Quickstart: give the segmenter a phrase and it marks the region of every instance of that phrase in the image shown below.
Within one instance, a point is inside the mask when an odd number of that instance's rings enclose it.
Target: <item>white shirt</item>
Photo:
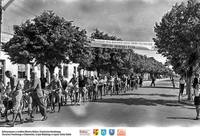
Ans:
[[[199,96],[199,89],[194,89],[194,94],[195,96]]]
[[[180,84],[185,84],[185,80],[184,79],[180,79],[179,83],[180,81]]]

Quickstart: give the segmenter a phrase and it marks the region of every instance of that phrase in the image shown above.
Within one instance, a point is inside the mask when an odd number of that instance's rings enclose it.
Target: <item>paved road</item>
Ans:
[[[159,126],[189,126],[200,125],[200,121],[194,120],[195,114],[195,110],[193,106],[188,106],[181,104],[177,103],[178,89],[174,89],[170,87],[172,83],[167,80],[161,80],[156,82],[158,87],[154,88],[150,88],[149,86],[137,89],[139,90],[130,91],[126,94],[118,96],[106,96],[101,100],[97,102],[86,103],[79,106],[63,106],[60,113],[48,113],[48,120],[43,122],[39,120],[41,117],[39,113],[35,117],[37,121],[33,123],[25,123],[21,125],[16,125],[19,127],[39,127],[37,126],[46,127],[79,127],[94,126],[117,127],[121,126],[126,127],[139,127],[148,125]],[[4,122],[0,121],[1,126],[5,126]],[[148,85],[148,82],[145,83]]]

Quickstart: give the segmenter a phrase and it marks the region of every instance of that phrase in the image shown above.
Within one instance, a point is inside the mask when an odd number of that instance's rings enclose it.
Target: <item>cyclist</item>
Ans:
[[[78,86],[78,80],[75,74],[73,74],[73,76],[69,82],[69,84],[72,83],[72,87],[71,92],[72,101],[74,101],[74,98],[73,98],[75,94],[75,103],[78,103],[78,97],[79,93]]]
[[[59,76],[60,78],[62,90],[62,94],[64,95],[64,103],[67,104],[67,96],[68,94],[66,89],[67,89],[68,84],[67,79],[66,81],[62,75]]]
[[[50,100],[52,107],[52,112],[55,112],[55,105],[57,101],[58,104],[58,112],[60,111],[61,107],[61,102],[62,92],[61,87],[62,89],[61,81],[54,75],[53,74],[52,80],[49,85],[48,88],[50,88],[51,91],[50,96]]]
[[[12,75],[12,72],[10,71],[6,71],[5,74],[9,79],[10,81],[10,89],[11,89],[10,93],[9,93],[7,98],[5,100],[4,98],[3,104],[4,102],[5,110],[3,116],[4,117],[5,117],[6,122],[10,122],[9,121],[7,117],[7,113],[9,109],[12,109],[13,103],[11,99],[9,99],[9,96],[12,96],[11,93],[16,90],[17,85],[18,81],[16,77]]]

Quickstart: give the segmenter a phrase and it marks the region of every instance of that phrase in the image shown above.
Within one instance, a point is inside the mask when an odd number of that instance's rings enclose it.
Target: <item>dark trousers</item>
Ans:
[[[38,106],[40,110],[40,112],[42,116],[46,116],[46,107],[44,103],[44,98],[43,97],[39,98],[38,96],[33,96],[32,99],[33,97],[33,101],[32,105],[33,109],[37,107]]]

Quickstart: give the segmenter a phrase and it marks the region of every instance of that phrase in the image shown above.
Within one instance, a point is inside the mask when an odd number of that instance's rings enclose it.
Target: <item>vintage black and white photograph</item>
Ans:
[[[200,79],[200,0],[0,0],[0,113],[0,127],[88,127],[92,126],[115,127],[142,127],[146,126],[165,127],[177,126],[184,127],[191,127],[200,125],[200,95],[199,91]]]

